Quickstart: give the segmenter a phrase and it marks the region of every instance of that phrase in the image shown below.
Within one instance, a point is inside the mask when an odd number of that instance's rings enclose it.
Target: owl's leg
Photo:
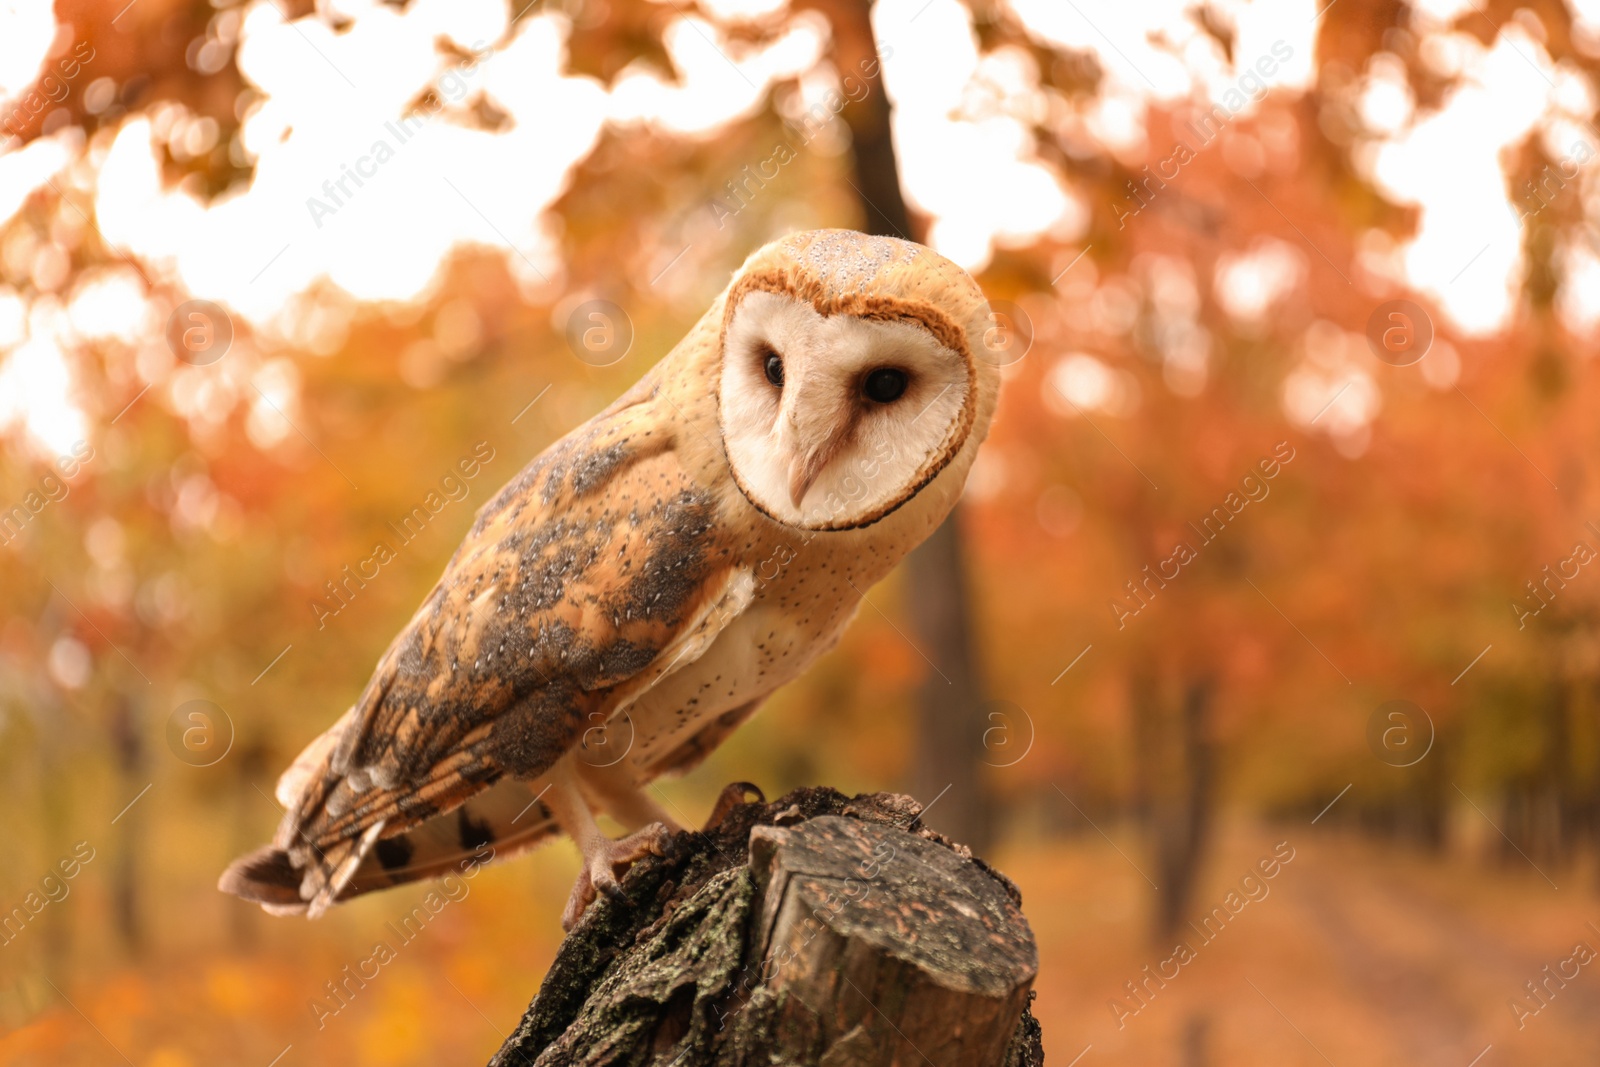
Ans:
[[[619,899],[622,895],[616,875],[647,855],[661,855],[668,832],[664,825],[654,824],[618,840],[612,841],[601,831],[580,786],[569,754],[560,759],[545,776],[548,783],[545,803],[558,823],[579,848],[583,865],[562,916],[563,930],[571,930],[600,891]]]
[[[585,790],[603,809],[629,830],[635,830],[657,823],[671,832],[680,832],[682,827],[636,778],[637,772],[629,760],[624,759],[608,765],[592,765],[579,760],[572,765]]]

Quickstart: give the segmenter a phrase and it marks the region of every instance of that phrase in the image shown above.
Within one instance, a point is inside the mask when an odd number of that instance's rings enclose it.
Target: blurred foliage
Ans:
[[[1420,365],[1392,368],[1366,352],[1368,320],[1384,300],[1429,300],[1370,264],[1412,234],[1418,212],[1391,204],[1353,162],[1362,134],[1356,79],[1379,52],[1399,63],[1419,107],[1437,106],[1454,85],[1421,60],[1411,9],[1392,0],[1339,0],[1322,17],[1315,84],[1305,93],[1272,93],[1126,220],[1145,162],[1092,144],[1070,115],[1104,88],[1099,57],[1047,43],[998,0],[969,3],[980,48],[1029,56],[1039,84],[1027,101],[975,91],[967,107],[1011,108],[1087,212],[1083,233],[1000,243],[979,280],[1031,322],[1032,350],[1008,370],[999,416],[968,493],[969,564],[990,693],[1022,710],[979,731],[1019,878],[1071,896],[1096,823],[1147,813],[1185,772],[1182,754],[1163,750],[1187,691],[1206,685],[1219,802],[1228,813],[1309,818],[1352,785],[1319,825],[1355,825],[1432,850],[1456,841],[1512,865],[1531,857],[1565,886],[1600,830],[1600,579],[1547,577],[1582,543],[1600,550],[1594,343],[1557,314],[1565,242],[1588,226],[1581,195],[1558,198],[1524,225],[1525,274],[1512,320],[1492,335],[1466,335],[1435,314],[1436,347]],[[0,952],[0,1028],[0,1057],[22,1062],[105,1062],[105,1049],[53,1003],[52,982],[135,1064],[283,1061],[389,1063],[480,1061],[522,1005],[554,948],[557,908],[574,863],[562,845],[482,876],[416,952],[324,1036],[305,1004],[414,900],[383,894],[315,927],[266,919],[211,889],[224,862],[274,826],[273,775],[355,698],[383,649],[435,579],[480,504],[534,454],[607,404],[674,344],[750,249],[793,227],[860,226],[844,140],[831,128],[722,227],[706,203],[787,134],[798,86],[777,83],[755,113],[702,138],[608,126],[551,212],[564,268],[558,285],[531,298],[498,249],[462,248],[421,300],[365,306],[328,284],[283,310],[300,344],[242,335],[215,367],[143,366],[127,340],[84,342],[68,354],[91,455],[61,480],[19,427],[6,439],[0,505],[49,498],[0,556],[0,793],[6,808],[0,906],[19,904],[80,840],[97,851],[78,879]],[[890,578],[835,651],[670,793],[692,821],[725,780],[891,789],[910,780],[910,694],[928,666],[901,634],[898,579]],[[203,152],[165,151],[164,176],[211,198],[249,185],[253,170],[235,135],[256,94],[234,65],[240,8],[165,0],[58,2],[62,49],[86,40],[114,94],[91,114],[82,91],[19,132],[24,141],[80,126],[85,173],[120,123],[175,103],[216,125]],[[0,231],[4,284],[32,299],[126,264],[90,224],[92,175],[39,187]],[[675,73],[661,35],[693,3],[534,3],[570,20],[568,68],[612,83],[631,63]],[[479,446],[493,451],[477,477],[334,615],[328,588]],[[597,294],[627,307],[637,335],[626,359],[599,369],[570,356],[562,332],[576,294]],[[1563,6],[1491,4],[1456,28],[1489,43],[1500,23],[1538,24],[1548,54],[1593,77]],[[1429,755],[1401,769],[1374,758],[1368,720],[1389,699],[1413,700],[1432,719]],[[195,698],[216,702],[232,726],[231,752],[212,766],[191,766],[169,743],[176,708]],[[1553,162],[1532,135],[1503,159],[1510,198]],[[1049,960],[1076,967],[1058,938],[1112,938],[1120,913],[1089,934],[1057,915],[1040,927]],[[736,39],[767,40],[793,19],[827,20],[821,1],[728,28]],[[1145,123],[1150,146],[1177,142],[1193,109],[1153,103]],[[1271,292],[1254,315],[1226,306],[1224,277],[1256,255],[1249,293]],[[135,265],[153,306],[170,307],[188,294],[157,264]],[[1208,543],[1188,525],[1265,487]],[[1193,17],[1226,52],[1236,48],[1223,9],[1199,4]],[[274,383],[295,398],[287,428],[253,401]],[[1173,579],[1143,584],[1182,540],[1199,549]],[[1289,395],[1307,383],[1329,406],[1307,419]],[[67,273],[41,285],[43,248],[67,257]],[[1053,1058],[1078,1052],[1043,1016]],[[1106,991],[1080,977],[1061,1005]]]

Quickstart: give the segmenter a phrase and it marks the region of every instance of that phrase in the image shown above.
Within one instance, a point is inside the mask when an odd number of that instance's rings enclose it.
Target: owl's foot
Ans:
[[[663,855],[670,833],[664,825],[655,823],[618,840],[601,838],[585,850],[584,865],[572,891],[562,917],[562,929],[571,931],[600,891],[617,900],[625,899],[617,879],[618,872],[626,873],[627,869],[647,855]]]

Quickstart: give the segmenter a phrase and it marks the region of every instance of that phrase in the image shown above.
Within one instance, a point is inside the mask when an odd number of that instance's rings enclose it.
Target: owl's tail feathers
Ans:
[[[269,914],[320,916],[328,907],[366,893],[428,878],[471,877],[480,866],[522,853],[560,831],[537,783],[507,778],[457,804],[441,803],[442,810],[390,836],[382,833],[391,820],[381,817],[354,836],[312,845],[307,835],[297,843],[285,843],[281,826],[279,841],[237,859],[219,879],[220,890],[260,904]]]
[[[505,778],[449,812],[417,825],[404,834],[380,839],[353,872],[336,899],[342,901],[361,894],[427,878],[447,878],[452,874],[471,877],[481,865],[505,860],[532,848],[561,831],[550,809],[543,803],[544,786],[524,780]]]
[[[294,867],[286,851],[270,846],[264,846],[234,861],[224,872],[217,886],[222,891],[258,903],[269,913],[280,915],[304,914],[308,903],[300,897],[299,888],[304,874]]]
[[[311,918],[319,917],[333,903],[346,898],[342,893],[384,829],[387,820],[379,819],[366,827],[359,837],[334,840],[322,848],[308,843],[303,847],[285,847],[280,841],[256,850],[236,860],[225,870],[218,883],[219,890],[259,903],[270,913],[280,915],[306,915]]]

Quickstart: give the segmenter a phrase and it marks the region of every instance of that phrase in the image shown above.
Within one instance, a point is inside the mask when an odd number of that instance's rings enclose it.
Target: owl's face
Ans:
[[[751,287],[733,292],[724,330],[718,400],[724,441],[735,479],[747,497],[772,519],[809,530],[848,529],[873,523],[911,498],[957,454],[972,427],[978,376],[961,331],[928,307],[863,304],[859,309],[823,314],[812,301],[774,288]]]

